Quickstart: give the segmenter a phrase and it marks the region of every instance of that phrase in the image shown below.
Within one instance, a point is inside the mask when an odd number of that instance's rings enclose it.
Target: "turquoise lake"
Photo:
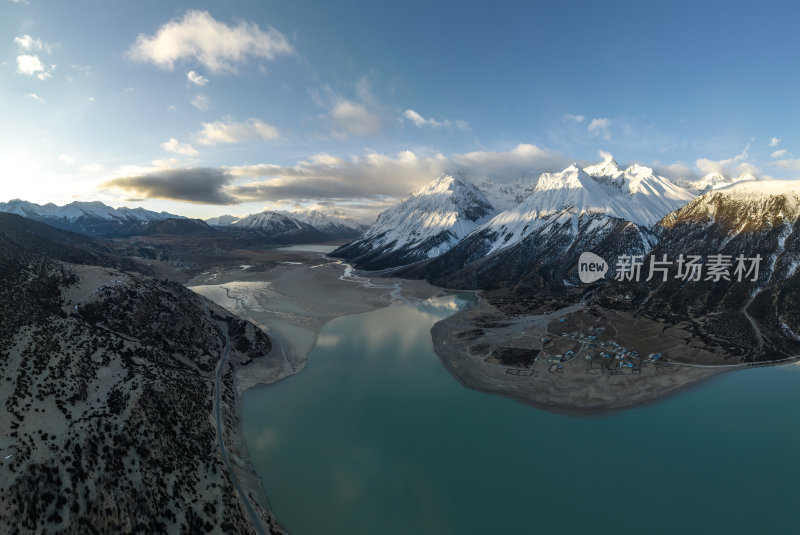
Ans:
[[[800,427],[793,411],[800,406],[800,365],[731,372],[666,400],[629,410],[590,417],[553,414],[505,398],[465,389],[448,373],[432,349],[430,326],[467,304],[460,297],[448,296],[413,305],[399,305],[335,320],[324,326],[305,370],[279,383],[246,391],[243,402],[243,431],[254,469],[259,473],[279,522],[293,534],[458,534],[575,533],[598,534],[691,533],[796,533],[800,528]]]

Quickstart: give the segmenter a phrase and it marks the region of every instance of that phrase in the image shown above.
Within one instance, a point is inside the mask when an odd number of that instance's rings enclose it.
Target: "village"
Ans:
[[[549,329],[545,335],[538,338],[538,344],[533,343],[527,348],[498,346],[485,358],[485,362],[506,367],[505,373],[509,375],[534,377],[540,372],[559,374],[568,370],[572,373],[583,371],[589,374],[611,376],[641,374],[643,369],[650,368],[654,371],[672,366],[673,362],[661,352],[649,352],[646,356],[607,335],[605,327],[591,326],[584,332],[577,330],[561,332],[553,332],[561,329]],[[566,318],[559,318],[554,324],[564,326]],[[541,350],[532,346],[541,344]]]

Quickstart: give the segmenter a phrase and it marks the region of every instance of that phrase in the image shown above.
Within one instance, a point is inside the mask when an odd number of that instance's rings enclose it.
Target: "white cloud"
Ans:
[[[727,176],[737,176],[747,171],[756,174],[759,172],[756,166],[746,161],[749,157],[748,152],[751,144],[747,144],[741,153],[731,158],[720,160],[713,160],[702,158],[696,160],[695,164],[702,174],[717,173]]]
[[[778,145],[781,141],[781,139],[776,137],[772,137],[769,142],[769,146],[771,147],[774,147]]]
[[[771,158],[776,159],[776,158],[780,158],[786,156],[789,152],[785,149],[781,149],[775,151],[771,153]]]
[[[222,143],[238,143],[258,139],[271,140],[280,139],[280,134],[277,128],[262,121],[259,119],[251,118],[244,122],[233,122],[229,119],[207,123],[203,122],[203,129],[195,135],[198,142],[204,145],[214,145]]]
[[[88,101],[92,102],[96,101],[95,97],[88,97]]]
[[[50,54],[52,46],[40,40],[29,35],[24,35],[15,37],[14,41],[18,47],[21,53],[16,57],[18,73],[30,76],[35,76],[41,80],[44,80],[52,76],[52,72],[55,68],[55,64],[48,67],[40,60],[39,55],[32,52],[44,51]]]
[[[162,69],[173,70],[176,62],[184,60],[194,60],[206,67],[212,73],[234,72],[237,64],[244,63],[250,57],[272,59],[279,55],[293,54],[294,50],[285,36],[273,28],[268,28],[264,32],[254,23],[242,22],[235,26],[230,26],[216,20],[206,11],[190,10],[180,19],[173,20],[164,25],[152,36],[140,34],[127,53],[135,61],[152,63]]]
[[[41,50],[44,48],[48,48],[42,41],[31,36],[26,34],[26,35],[19,36],[14,38],[14,41],[22,51],[28,51]]]
[[[771,165],[775,166],[788,171],[800,172],[800,159],[783,159],[785,160],[774,161]]]
[[[336,133],[339,137],[343,137],[345,133],[362,136],[374,133],[380,128],[380,118],[361,104],[346,100],[340,100],[333,108],[331,112],[331,116],[338,131]]]
[[[239,185],[228,192],[242,201],[275,201],[293,199],[368,199],[372,202],[387,197],[399,198],[428,183],[438,174],[447,169],[459,169],[471,176],[489,176],[500,182],[509,182],[523,175],[537,175],[542,172],[564,169],[572,161],[559,154],[528,144],[521,144],[509,151],[496,152],[482,151],[445,156],[439,153],[423,154],[408,150],[392,155],[373,152],[347,158],[339,158],[326,154],[320,154],[290,166],[266,164],[225,168],[233,177],[259,180]]]
[[[697,178],[697,173],[686,163],[681,161],[677,161],[669,164],[662,164],[655,161],[651,167],[658,175],[673,179],[688,179]]]
[[[451,122],[447,120],[438,121],[432,117],[427,119],[414,110],[412,109],[407,109],[403,114],[403,118],[411,122],[417,127],[430,126],[436,128],[444,126],[447,127],[451,126]],[[468,123],[462,120],[457,120],[453,123],[458,128],[466,131],[470,129]]]
[[[192,83],[199,86],[204,86],[208,83],[208,79],[192,70],[187,73],[187,80]]]
[[[76,163],[76,158],[73,157],[63,153],[58,156],[58,160],[63,163],[67,165],[72,165]]]
[[[51,70],[56,66],[52,66],[49,70],[42,63],[37,54],[23,54],[18,56],[17,57],[17,71],[18,73],[30,76],[35,76],[41,80],[44,80],[51,77]]]
[[[198,94],[190,101],[191,105],[199,110],[204,111],[208,109],[210,105],[210,100],[207,96],[202,94]]]
[[[43,98],[39,96],[34,93],[30,93],[26,95],[26,97],[41,103],[43,103],[45,102]]]
[[[593,118],[587,128],[589,132],[595,135],[602,135],[603,139],[610,140],[610,134],[609,129],[612,125],[612,121],[607,118]]]
[[[582,123],[585,119],[586,118],[582,115],[565,114],[563,117],[565,121],[572,121],[576,123]]]
[[[168,141],[160,144],[160,147],[165,150],[171,152],[184,155],[196,155],[200,153],[190,144],[188,143],[180,143],[176,138],[171,138]]]
[[[420,127],[427,125],[435,128],[443,126],[449,125],[449,121],[445,121],[441,122],[436,120],[433,118],[426,119],[419,114],[415,111],[411,109],[407,109],[403,114],[404,118],[412,122],[415,126]]]

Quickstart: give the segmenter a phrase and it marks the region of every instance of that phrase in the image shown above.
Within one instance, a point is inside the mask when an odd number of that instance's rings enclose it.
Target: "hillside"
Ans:
[[[198,533],[203,532],[254,533],[253,523],[239,497],[236,480],[221,456],[214,420],[215,388],[221,389],[223,429],[235,428],[237,418],[233,385],[233,369],[266,357],[271,343],[260,329],[231,315],[178,284],[121,269],[117,258],[93,250],[91,240],[11,215],[0,216],[0,375],[0,397],[5,401],[0,417],[0,528],[3,533],[29,532],[46,533]],[[271,530],[279,531],[270,513],[255,504],[251,506]],[[229,456],[240,456],[236,438],[227,432],[223,437]],[[223,358],[227,358],[218,388],[214,378]]]

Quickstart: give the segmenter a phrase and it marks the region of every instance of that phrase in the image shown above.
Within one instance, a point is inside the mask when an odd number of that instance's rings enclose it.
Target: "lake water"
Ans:
[[[601,416],[581,417],[553,414],[500,397],[465,389],[447,372],[433,351],[428,329],[466,303],[454,295],[415,305],[400,305],[335,320],[325,326],[303,372],[278,383],[244,392],[243,431],[254,467],[260,475],[279,522],[293,534],[454,534],[571,533],[601,534],[684,533],[796,533],[800,524],[800,426],[794,413],[800,405],[800,366],[752,369],[724,376],[657,403]]]
[[[322,253],[326,254],[332,252],[340,246],[333,245],[305,244],[295,245],[275,248],[277,249],[275,250],[282,251],[309,252]]]

